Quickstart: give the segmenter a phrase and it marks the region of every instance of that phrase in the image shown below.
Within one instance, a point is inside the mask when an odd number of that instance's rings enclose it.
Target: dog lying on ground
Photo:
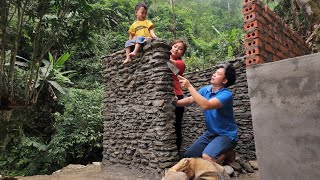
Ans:
[[[165,176],[161,179],[164,180],[186,180],[190,179],[199,180],[226,180],[230,179],[230,177],[227,173],[222,166],[214,162],[209,161],[202,158],[183,158],[175,165],[165,172]]]

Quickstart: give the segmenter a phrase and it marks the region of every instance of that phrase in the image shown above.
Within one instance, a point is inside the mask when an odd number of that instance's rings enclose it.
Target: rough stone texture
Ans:
[[[150,173],[151,171],[160,172],[165,168],[170,167],[177,162],[179,157],[177,152],[177,148],[175,143],[176,139],[174,124],[175,120],[174,113],[174,107],[170,104],[174,99],[174,95],[172,85],[172,73],[166,63],[169,58],[169,53],[170,47],[166,41],[160,40],[156,40],[146,44],[143,49],[138,58],[132,60],[130,64],[122,65],[126,53],[122,51],[103,57],[103,74],[105,82],[104,111],[104,117],[103,164],[106,165],[114,163],[123,164]],[[239,127],[239,142],[236,150],[239,155],[243,156],[247,159],[255,159],[255,152],[250,110],[249,98],[247,94],[247,89],[244,59],[240,58],[231,62],[237,67],[238,78],[236,84],[230,89],[235,93],[234,102],[235,117]],[[199,108],[187,107],[183,122],[183,142],[184,147],[190,145],[204,130],[204,125],[203,112]],[[196,87],[208,84],[215,67],[201,71],[190,73],[186,75]]]
[[[104,139],[103,144],[104,148],[103,155],[103,164],[108,162],[124,164],[133,167],[137,167],[146,170],[154,170],[159,171],[163,168],[168,167],[174,163],[177,157],[175,142],[174,115],[172,112],[174,108],[171,104],[174,98],[172,83],[171,72],[166,63],[169,58],[169,54],[170,46],[165,41],[157,40],[144,46],[143,53],[129,64],[125,65],[122,64],[125,57],[125,51],[120,51],[103,58],[103,74],[105,81],[104,112],[105,117],[104,130]]]
[[[260,178],[262,180],[281,180],[285,179],[296,180],[306,179],[311,180],[319,179],[320,175],[320,130],[320,123],[319,119],[320,115],[320,95],[319,91],[320,87],[320,60],[320,53],[284,60],[277,62],[263,64],[247,68],[247,73],[251,106],[252,110],[253,125],[256,144]]]
[[[237,78],[236,83],[228,88],[233,92],[234,96],[233,102],[234,108],[234,114],[238,127],[238,132],[239,140],[236,149],[237,156],[242,157],[246,159],[256,159],[254,139],[253,132],[251,115],[250,104],[248,93],[246,73],[245,63],[243,58],[236,58],[238,59],[228,62],[233,64],[236,69]],[[205,123],[203,110],[198,106],[194,104],[194,105],[187,107],[185,111],[182,124],[183,124],[183,142],[182,147],[187,148],[197,138],[205,131]],[[185,74],[185,77],[189,79],[191,83],[195,86],[197,90],[206,85],[209,85],[211,77],[217,68],[218,67],[212,67],[201,71]],[[189,93],[185,93],[187,97]]]

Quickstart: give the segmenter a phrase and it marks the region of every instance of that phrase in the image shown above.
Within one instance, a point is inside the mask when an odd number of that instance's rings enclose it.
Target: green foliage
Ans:
[[[101,161],[103,120],[102,115],[102,88],[90,91],[77,89],[71,89],[69,94],[63,96],[60,103],[65,108],[63,113],[55,113],[56,121],[52,127],[54,127],[54,132],[50,139],[44,138],[34,133],[26,133],[27,128],[21,126],[27,126],[21,121],[19,126],[14,125],[6,126],[8,128],[16,129],[15,137],[11,136],[9,138],[9,142],[4,150],[0,152],[0,174],[12,176],[23,175],[48,174],[70,163],[79,163],[86,164],[95,161]],[[42,118],[48,118],[43,116]]]
[[[10,151],[4,151],[0,153],[0,174],[10,176],[25,175],[33,175],[39,173],[41,174],[46,172],[50,166],[50,165],[46,158],[41,155],[46,155],[47,146],[36,138],[22,137],[18,139],[11,143],[17,143],[19,146],[10,146]]]
[[[300,0],[273,0],[273,5],[275,13],[284,20],[286,24],[287,24],[295,31],[299,32],[299,34],[303,35],[303,36],[307,34],[306,32],[311,29],[313,24],[318,22],[312,22],[316,16],[314,15],[309,16],[306,10],[308,6],[306,6],[308,4],[303,5],[306,7],[302,8],[302,6]],[[312,1],[308,1],[309,4]]]
[[[52,163],[48,160],[46,151],[47,145],[53,132],[52,125],[52,116],[50,112],[54,104],[48,99],[44,102],[47,104],[42,104],[45,98],[41,94],[40,99],[41,105],[32,107],[12,110],[12,121],[1,121],[1,129],[0,127],[1,136],[5,138],[5,143],[0,152],[0,174],[9,176],[41,174],[54,170],[50,168]]]
[[[174,21],[172,18],[172,11],[169,5],[169,3],[155,3],[151,5],[148,11],[148,18],[151,19],[155,26],[154,30],[156,35],[161,38],[163,39],[172,40],[174,39],[174,33],[173,35],[174,27]]]
[[[240,49],[243,47],[243,43],[242,39],[244,35],[242,30],[236,29],[232,29],[231,32],[225,31],[219,34],[217,38],[213,39],[209,42],[205,42],[194,37],[190,37],[193,39],[194,46],[199,47],[197,52],[186,57],[185,60],[187,66],[187,71],[192,71],[204,69],[213,66],[219,62],[221,62],[231,58],[239,56],[243,56],[244,50]]]
[[[64,113],[56,113],[56,122],[54,126],[56,131],[49,144],[49,153],[54,157],[60,157],[59,161],[64,165],[65,162],[71,163],[88,163],[88,161],[101,160],[102,140],[103,123],[102,112],[102,88],[89,91],[77,89],[72,89],[69,94],[61,99],[61,102],[64,106]]]
[[[184,57],[187,65],[187,71],[198,70],[210,67],[218,62],[237,56],[242,56],[244,52],[241,47],[243,44],[243,32],[242,28],[243,24],[242,8],[240,0],[227,1],[223,0],[206,0],[194,1],[183,0],[174,2],[174,6],[176,21],[176,28],[177,38],[184,40],[188,43],[189,47]],[[167,37],[173,38],[172,29],[172,22],[173,24],[172,16],[169,11],[164,11],[166,15],[158,14],[162,21],[166,22],[167,26],[162,24],[160,25],[166,29]],[[159,6],[165,9],[169,10],[170,8],[167,3],[166,5]],[[167,33],[171,32],[171,36]],[[157,9],[162,9],[157,6]]]
[[[281,0],[262,0],[262,2],[268,6],[271,10],[273,10],[278,6],[280,1],[283,1]]]
[[[40,87],[40,91],[46,83],[52,90],[52,86],[53,87],[61,93],[65,94],[65,89],[62,85],[69,84],[73,84],[71,81],[65,74],[74,72],[76,71],[70,71],[62,72],[62,68],[64,67],[64,63],[70,58],[70,54],[66,53],[61,56],[56,60],[54,58],[50,52],[49,53],[49,61],[45,60],[43,60],[44,66],[40,68],[40,74],[36,87]]]
[[[159,0],[157,1],[145,1],[149,7],[148,12],[148,17],[155,25],[155,34],[159,37],[170,41],[174,39],[176,33],[176,38],[184,40],[188,43],[189,47],[184,57],[187,63],[187,71],[206,68],[211,66],[218,62],[237,56],[243,56],[244,52],[243,47],[243,21],[241,0],[213,0],[187,1],[189,0],[174,1],[173,10],[167,0]],[[71,79],[76,83],[76,88],[84,88],[88,89],[95,88],[102,80],[101,73],[101,67],[95,64],[101,64],[100,57],[120,50],[124,48],[124,44],[128,39],[128,30],[130,25],[136,19],[134,13],[134,6],[138,1],[130,1],[118,0],[116,1],[100,1],[92,6],[93,11],[99,9],[108,9],[113,11],[111,28],[102,28],[99,33],[93,33],[89,40],[91,45],[80,43],[73,50],[73,59],[67,65],[69,69],[77,69],[77,75]]]
[[[101,62],[100,57],[120,50],[124,48],[124,44],[128,39],[128,34],[127,32],[130,25],[135,19],[134,10],[134,6],[139,1],[125,0],[110,1],[108,0],[98,0],[90,3],[90,20],[100,22],[102,19],[108,22],[107,25],[101,26],[95,31],[88,29],[88,36],[83,39],[82,38],[71,40],[76,43],[72,46],[64,47],[67,49],[71,49],[73,56],[67,64],[67,70],[77,70],[77,75],[70,79],[76,84],[75,88],[93,89],[98,87],[102,83],[101,68]],[[81,20],[82,16],[77,19]],[[66,44],[70,44],[67,41]]]
[[[99,58],[95,57],[97,58],[89,58],[83,59],[83,60],[76,63],[69,62],[68,67],[69,68],[77,69],[77,71],[71,78],[73,83],[75,84],[71,86],[75,88],[85,89],[89,90],[99,88],[103,81],[101,73],[102,67],[102,62]]]
[[[103,94],[101,86],[103,79],[101,75],[101,56],[106,55],[124,49],[124,44],[128,39],[128,28],[136,18],[134,14],[134,7],[138,0],[90,0],[86,1],[68,0],[36,1],[27,1],[24,15],[17,52],[19,59],[15,61],[13,86],[18,96],[24,93],[30,76],[33,75],[30,85],[34,85],[35,81],[42,82],[44,87],[38,86],[38,90],[43,89],[39,94],[39,101],[32,110],[26,108],[25,111],[14,111],[12,115],[13,121],[2,123],[0,131],[7,134],[2,138],[4,151],[0,152],[0,175],[28,175],[50,173],[70,163],[85,163],[101,160],[103,119],[102,114],[102,99]],[[243,22],[241,0],[199,0],[195,1],[185,0],[173,1],[173,6],[166,0],[147,0],[146,2],[149,7],[148,17],[155,25],[155,32],[158,37],[168,40],[181,39],[188,43],[188,50],[184,56],[187,66],[187,71],[199,70],[210,67],[218,62],[237,56],[243,56],[243,35],[242,26]],[[14,41],[19,31],[15,24],[20,19],[15,16],[7,26],[5,54],[7,54],[3,74],[8,74],[9,62],[14,49]],[[64,91],[63,86],[71,87],[70,94],[59,95],[59,105],[55,104],[47,91],[49,87],[55,88],[59,91]],[[69,54],[62,54],[62,52],[72,52],[72,57],[69,58]],[[64,73],[74,72],[71,77]],[[11,6],[12,13],[15,7]],[[34,68],[30,69],[33,62]],[[1,23],[1,29],[5,24]],[[60,57],[56,61],[54,57]],[[48,61],[42,61],[45,57]]]

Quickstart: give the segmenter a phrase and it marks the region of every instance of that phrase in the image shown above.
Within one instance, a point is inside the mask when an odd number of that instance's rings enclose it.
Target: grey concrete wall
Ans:
[[[263,64],[247,68],[247,74],[253,124],[259,170],[261,180],[315,180],[320,178],[320,78],[320,53],[306,56],[288,59],[276,62]]]

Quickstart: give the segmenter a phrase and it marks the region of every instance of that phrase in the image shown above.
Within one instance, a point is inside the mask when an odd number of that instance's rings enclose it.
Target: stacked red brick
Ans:
[[[243,4],[244,24],[246,48],[246,66],[249,66],[253,64],[257,64],[271,62],[280,60],[304,55],[310,53],[308,46],[304,41],[301,36],[291,30],[278,16],[259,0],[243,0]]]

